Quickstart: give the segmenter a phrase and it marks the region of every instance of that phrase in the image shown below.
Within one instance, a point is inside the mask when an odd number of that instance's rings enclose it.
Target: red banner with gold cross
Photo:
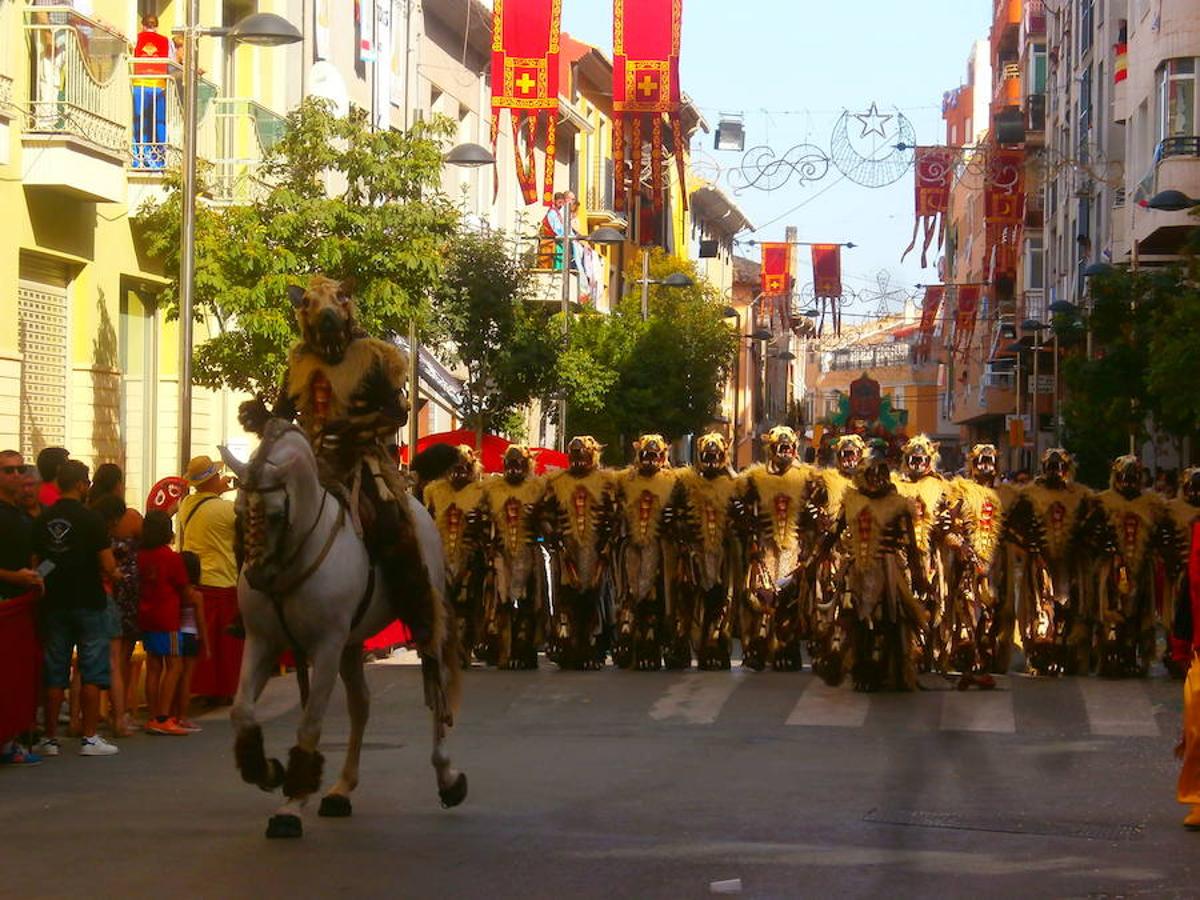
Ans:
[[[629,135],[633,186],[636,191],[641,179],[643,143],[649,126],[649,151],[651,155],[651,191],[654,208],[660,211],[664,203],[663,163],[666,150],[664,139],[664,115],[670,126],[680,186],[680,201],[683,208],[687,208],[684,135],[680,117],[681,97],[679,66],[683,0],[614,0],[613,110],[614,201],[617,211],[626,209],[628,174],[624,163],[626,131]]]
[[[946,290],[944,285],[927,285],[925,289],[922,305],[922,309],[915,355],[917,362],[927,362],[931,357],[933,337],[938,315]]]
[[[902,256],[901,261],[915,248],[919,232],[923,225],[924,233],[921,261],[922,268],[928,265],[928,252],[936,233],[938,250],[943,245],[945,230],[945,218],[948,212],[954,173],[961,151],[957,147],[929,146],[915,148],[914,170],[915,174],[915,208],[916,218],[912,241]]]
[[[789,295],[791,288],[791,245],[786,242],[763,242],[761,246],[761,292],[766,296]]]
[[[541,201],[547,205],[553,203],[556,120],[558,106],[561,11],[562,0],[494,0],[492,36],[492,107],[491,132],[493,152],[497,144],[501,109],[510,109],[517,173],[526,204],[538,202],[535,150],[539,124],[543,118],[547,119],[545,165]],[[527,134],[523,155],[520,136],[523,128]]]
[[[955,315],[955,330],[953,344],[953,352],[960,355],[965,360],[969,354],[971,344],[976,326],[977,316],[983,287],[976,285],[963,285],[956,288],[957,300]]]

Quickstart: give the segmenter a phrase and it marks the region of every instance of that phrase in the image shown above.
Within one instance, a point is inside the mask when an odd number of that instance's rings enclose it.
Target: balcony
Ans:
[[[1043,289],[1031,289],[1024,291],[1022,317],[1022,321],[1031,319],[1041,322],[1048,321],[1045,293]]]
[[[15,110],[14,95],[14,57],[12,39],[16,31],[15,17],[17,5],[11,2],[2,2],[0,6],[0,120],[6,121],[11,118]],[[5,148],[0,153],[8,153]]]
[[[1046,94],[1031,94],[1025,98],[1025,117],[1027,140],[1034,134],[1040,135],[1044,134],[1046,119]]]
[[[1047,18],[1044,0],[1025,0],[1023,14],[1023,31],[1026,38],[1040,37],[1046,35]]]
[[[821,360],[821,371],[826,372],[851,370],[867,372],[887,368],[911,366],[914,348],[912,344],[905,342],[851,347],[823,353]]]
[[[1163,140],[1156,149],[1153,169],[1139,185],[1136,196],[1140,202],[1159,192],[1168,189],[1178,190],[1192,197],[1200,197],[1200,136],[1177,136]],[[1196,219],[1186,211],[1170,212],[1155,210],[1143,207],[1139,204],[1134,209],[1132,232],[1140,253],[1146,255],[1173,256],[1180,251],[1190,230],[1196,228]]]
[[[1022,0],[995,0],[991,39],[993,63],[1016,56],[1019,44],[1020,30],[1023,21]]]
[[[1022,90],[1022,82],[1019,63],[1006,63],[1000,77],[996,83],[993,100],[994,106],[998,107],[1019,106],[1023,99]]]
[[[130,113],[130,89],[125,61],[126,43],[124,36],[66,6],[41,6],[26,11],[24,30],[29,49],[31,72],[26,121],[22,142],[22,175],[25,186],[53,189],[86,201],[120,202],[125,199],[124,162],[128,147],[128,125]]]

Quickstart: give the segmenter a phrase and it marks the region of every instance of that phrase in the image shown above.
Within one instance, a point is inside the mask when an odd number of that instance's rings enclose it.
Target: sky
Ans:
[[[722,112],[744,113],[747,151],[764,144],[780,155],[800,143],[814,144],[830,154],[836,124],[844,111],[864,115],[874,103],[882,116],[902,113],[911,123],[918,143],[942,143],[941,97],[966,79],[967,60],[975,41],[988,36],[993,0],[928,0],[904,4],[891,0],[842,0],[825,4],[807,0],[685,0],[681,54],[682,86],[714,130]],[[749,189],[734,195],[730,175],[743,159],[739,153],[713,150],[713,135],[700,134],[694,142],[694,164],[729,193],[758,230],[740,235],[741,240],[783,240],[786,225],[797,226],[799,241],[854,242],[858,248],[843,251],[843,279],[848,288],[877,293],[878,274],[886,271],[890,289],[910,292],[916,283],[936,281],[935,269],[920,269],[918,248],[902,266],[899,258],[911,239],[914,224],[912,168],[890,187],[865,188],[844,177],[833,167],[824,178],[802,185],[795,179],[771,192]],[[605,0],[565,0],[562,29],[612,55],[612,4]],[[874,156],[895,143],[896,120],[865,120],[847,119],[848,152]],[[874,313],[878,303],[873,299],[848,306],[847,324]],[[799,284],[811,281],[807,249],[798,248]],[[876,134],[861,135],[872,126],[884,130],[892,140],[882,144]],[[741,244],[736,252],[757,259],[759,248]]]

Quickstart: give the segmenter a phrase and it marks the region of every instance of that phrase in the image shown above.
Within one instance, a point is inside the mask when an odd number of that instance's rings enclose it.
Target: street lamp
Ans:
[[[456,146],[449,151],[443,159],[446,164],[464,168],[477,168],[495,164],[496,160],[493,154],[480,144],[468,142]]]
[[[1178,212],[1200,207],[1200,199],[1195,199],[1180,191],[1171,189],[1158,192],[1146,202],[1146,207],[1161,211]]]
[[[263,47],[275,47],[303,41],[302,33],[280,16],[268,13],[258,13],[247,16],[230,28],[204,28],[199,25],[199,0],[187,0],[185,9],[184,44],[183,203],[181,220],[180,291],[179,458],[179,472],[185,471],[191,455],[192,395],[192,363],[194,302],[197,134],[198,39],[203,36],[227,36],[236,42]]]
[[[691,277],[683,273],[673,273],[662,279],[651,279],[649,275],[649,248],[643,248],[642,253],[641,302],[641,314],[643,321],[648,320],[649,312],[649,285],[659,285],[672,289],[678,289],[690,287],[695,283]]]

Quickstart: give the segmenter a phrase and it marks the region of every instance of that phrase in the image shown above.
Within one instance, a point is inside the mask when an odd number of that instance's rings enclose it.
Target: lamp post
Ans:
[[[182,198],[179,307],[180,329],[179,415],[179,472],[185,471],[191,456],[193,319],[194,308],[197,129],[198,39],[204,36],[227,36],[235,42],[264,47],[276,47],[303,41],[302,33],[285,19],[272,13],[256,13],[245,17],[231,28],[203,27],[199,25],[199,0],[187,0],[185,8],[184,48],[183,194]]]
[[[1040,455],[1039,401],[1040,397],[1040,355],[1044,346],[1042,342],[1042,332],[1050,327],[1039,320],[1030,318],[1021,323],[1022,330],[1034,333],[1033,360],[1033,378],[1031,423],[1033,428],[1034,444],[1034,452],[1033,457],[1035,464]],[[1057,386],[1057,353],[1055,363],[1055,381]]]
[[[740,421],[740,403],[741,363],[742,319],[739,311],[732,305],[727,305],[723,311],[723,318],[728,319],[732,318],[737,320],[738,352],[735,359],[732,414],[731,439],[733,451],[733,463],[736,469],[737,464],[738,436]]]
[[[674,289],[691,287],[694,283],[691,277],[683,273],[673,273],[662,279],[651,279],[649,275],[649,263],[650,253],[648,248],[642,248],[642,275],[640,280],[641,290],[641,315],[643,321],[647,321],[649,316],[649,287],[654,284]]]

